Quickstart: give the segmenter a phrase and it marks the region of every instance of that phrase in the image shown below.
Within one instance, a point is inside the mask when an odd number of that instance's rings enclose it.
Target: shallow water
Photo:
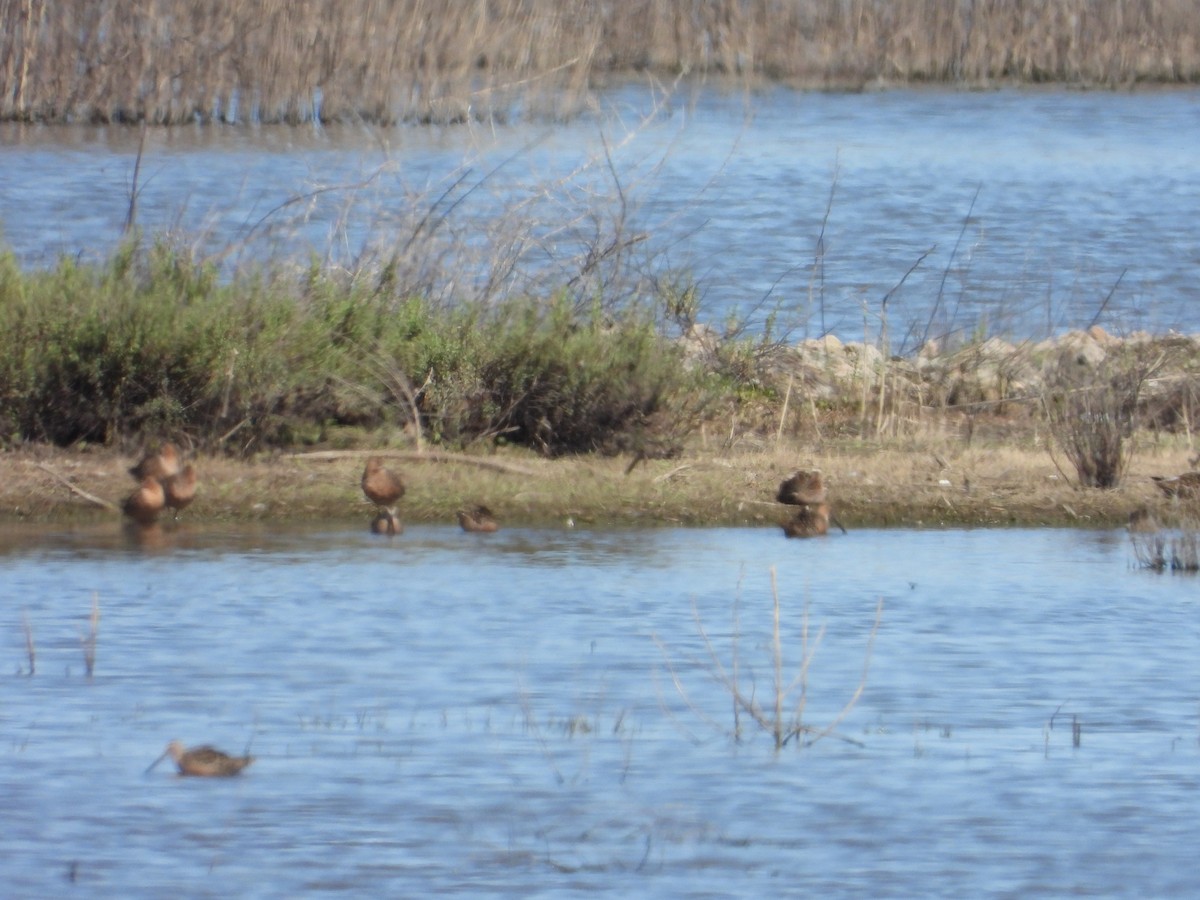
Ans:
[[[506,208],[545,226],[531,238],[508,288],[521,291],[534,273],[570,260],[596,238],[590,215],[604,222],[616,211],[617,183],[629,204],[628,235],[644,230],[652,240],[634,246],[655,256],[654,268],[688,271],[700,280],[704,318],[721,324],[730,310],[760,322],[772,310],[794,338],[832,332],[847,340],[886,340],[895,351],[912,350],[925,336],[987,334],[1033,339],[1098,322],[1118,334],[1134,329],[1200,331],[1200,308],[1193,301],[1200,202],[1200,92],[914,91],[850,94],[769,90],[748,97],[707,89],[663,99],[645,88],[625,87],[600,96],[600,112],[567,125],[478,125],[456,128],[183,128],[150,132],[139,178],[138,223],[151,234],[171,229],[201,252],[220,252],[225,262],[284,257],[307,263],[310,252],[346,267],[387,256],[412,234],[411,209],[435,204],[438,227],[487,259],[503,257],[484,224]],[[126,220],[139,134],[134,129],[3,126],[0,130],[0,222],[5,240],[25,265],[49,265],[62,253],[92,258],[112,250]],[[813,269],[820,242],[824,265]]]
[[[12,895],[171,896],[426,895],[575,896],[606,890],[628,896],[828,895],[867,896],[1189,895],[1199,889],[1192,824],[1200,732],[1197,581],[1137,569],[1123,533],[1061,530],[863,531],[812,541],[786,541],[776,529],[504,530],[488,537],[440,527],[412,527],[393,540],[358,531],[176,530],[147,547],[108,525],[70,530],[10,529],[0,536],[2,795],[7,799],[0,849]],[[771,569],[778,575],[785,680],[796,677],[807,602],[811,656],[804,723],[819,728],[835,721],[860,680],[877,602],[885,604],[863,696],[826,739],[781,751],[743,714],[738,743],[728,692],[713,678],[719,664],[770,709]],[[258,757],[236,780],[181,779],[167,761],[145,773],[171,737]],[[81,643],[94,597],[101,610],[94,677],[86,677]],[[37,648],[30,675],[24,621]]]

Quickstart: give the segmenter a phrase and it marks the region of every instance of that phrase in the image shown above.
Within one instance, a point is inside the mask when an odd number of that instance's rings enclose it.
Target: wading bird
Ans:
[[[122,512],[135,522],[141,525],[148,525],[153,524],[165,506],[166,500],[164,489],[160,481],[153,477],[147,476],[142,479],[138,488],[125,499],[122,505]]]
[[[497,531],[499,527],[498,523],[493,514],[487,506],[477,505],[467,510],[458,510],[456,514],[459,523],[462,529],[467,532],[484,533],[491,533]]]
[[[130,474],[136,479],[140,481],[148,477],[159,479],[170,477],[180,471],[180,463],[177,449],[171,442],[165,442],[157,453],[150,453],[146,455],[134,466],[129,469]]]
[[[800,538],[827,535],[831,516],[828,505],[824,503],[801,506],[795,516],[781,525],[786,536]]]
[[[825,502],[827,493],[819,470],[799,470],[781,483],[776,497],[777,501],[784,504],[801,506],[821,504]]]
[[[406,488],[402,478],[385,467],[379,457],[371,457],[366,462],[361,481],[362,490],[369,501],[375,504],[381,512],[386,512],[395,515],[394,505],[405,493]]]
[[[238,757],[230,756],[210,746],[203,746],[187,749],[177,740],[173,740],[168,745],[164,753],[147,768],[147,773],[169,756],[174,760],[181,775],[191,776],[214,777],[232,776],[239,773],[254,761],[254,757],[249,755]]]
[[[162,482],[165,498],[165,505],[174,511],[174,517],[178,519],[178,513],[188,506],[194,499],[196,488],[196,473],[193,465],[189,463],[179,472],[166,478]]]
[[[385,510],[378,513],[371,523],[371,531],[376,534],[382,534],[391,536],[403,533],[403,525],[395,514],[389,510]]]

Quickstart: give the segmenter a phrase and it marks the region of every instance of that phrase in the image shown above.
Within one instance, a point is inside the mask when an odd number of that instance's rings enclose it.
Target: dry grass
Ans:
[[[183,122],[202,120],[296,122],[309,120],[454,122],[519,114],[562,117],[586,105],[588,88],[606,74],[646,70],[667,74],[721,74],[853,87],[879,81],[940,81],[981,84],[1002,80],[1116,85],[1137,82],[1190,82],[1200,76],[1200,21],[1190,0],[1056,0],[1034,5],[1018,0],[851,0],[847,2],[740,0],[637,0],[619,3],[546,0],[395,0],[313,0],[309,3],[159,0],[130,4],[107,0],[0,0],[0,119]]]

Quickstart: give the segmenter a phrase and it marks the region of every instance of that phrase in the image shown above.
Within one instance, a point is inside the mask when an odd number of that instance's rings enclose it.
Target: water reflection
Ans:
[[[7,528],[0,536],[0,581],[9,640],[0,646],[0,672],[7,672],[0,786],[7,810],[0,848],[14,895],[52,895],[71,879],[107,895],[240,894],[252,883],[268,895],[332,892],[360,895],[581,893],[602,890],[694,897],[789,889],[845,896],[928,894],[931,882],[954,896],[1072,891],[1147,896],[1195,892],[1190,806],[1197,756],[1195,580],[1134,569],[1123,533],[1058,530],[860,531],[803,542],[785,540],[777,528],[619,530],[506,528],[485,537],[450,527],[413,526],[390,539],[350,529],[162,526],[149,535],[111,522],[68,530]],[[775,569],[787,713],[835,731],[809,748],[777,754],[747,708],[735,716],[722,678],[734,677],[768,716],[774,690],[771,568]],[[145,768],[173,739],[252,751],[256,764],[233,781],[144,776]],[[863,670],[874,608],[885,601],[863,697],[839,722]],[[94,678],[85,678],[82,642],[95,596],[100,607]],[[22,616],[36,646],[36,674],[27,674]],[[1138,865],[1121,848],[1136,833]]]

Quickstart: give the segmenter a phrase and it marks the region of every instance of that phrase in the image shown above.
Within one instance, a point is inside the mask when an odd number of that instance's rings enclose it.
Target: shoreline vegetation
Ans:
[[[171,439],[196,462],[200,485],[184,522],[352,520],[366,512],[357,482],[365,453],[397,458],[413,477],[400,516],[412,522],[453,521],[456,508],[483,503],[509,523],[780,524],[786,513],[772,500],[779,481],[798,468],[820,468],[837,518],[849,527],[904,525],[1121,525],[1141,506],[1169,521],[1180,509],[1149,478],[1195,468],[1193,430],[1200,393],[1200,339],[1171,333],[1110,335],[1091,323],[1039,340],[987,334],[988,323],[963,326],[944,280],[919,321],[889,321],[888,299],[907,277],[863,313],[863,341],[812,333],[825,312],[822,235],[815,235],[808,296],[747,298],[748,309],[712,320],[701,283],[673,268],[655,237],[636,229],[638,174],[620,171],[608,145],[571,175],[480,210],[467,201],[492,187],[465,171],[385,215],[356,207],[355,186],[319,189],[276,207],[233,246],[208,248],[204,235],[143,234],[137,219],[141,149],[132,167],[124,243],[106,259],[63,258],[52,268],[24,272],[11,252],[0,258],[0,522],[85,520],[111,514],[131,488],[125,468],[146,448]],[[840,3],[713,0],[562,4],[552,0],[306,4],[156,1],[131,10],[110,0],[0,3],[0,120],[48,123],[454,123],[522,118],[562,121],[593,108],[592,90],[618,78],[644,78],[668,97],[674,84],[720,82],[749,92],[768,82],[846,91],[914,83],[973,88],[1044,83],[1107,88],[1200,82],[1200,20],[1185,0],[1058,0],[1033,7],[1017,0],[856,0]],[[349,257],[282,258],[259,247],[283,248],[316,197],[347,197],[339,221],[381,222]]]
[[[1036,341],[960,335],[926,340],[909,356],[891,353],[885,323],[872,341],[844,342],[833,335],[797,340],[729,322],[722,330],[699,321],[696,290],[668,280],[635,296],[612,285],[595,293],[503,294],[472,302],[437,301],[397,282],[395,267],[354,273],[279,268],[218,278],[212,266],[133,236],[110,261],[90,267],[65,258],[54,270],[22,272],[11,254],[0,257],[0,338],[11,350],[0,363],[0,521],[83,521],[111,515],[133,486],[125,469],[147,448],[171,439],[195,462],[200,486],[183,522],[259,520],[289,523],[368,519],[358,482],[365,455],[392,459],[411,482],[400,515],[408,522],[453,522],[455,509],[483,503],[508,524],[781,525],[788,511],[773,500],[779,482],[797,468],[821,469],[835,514],[846,527],[974,525],[1117,526],[1143,507],[1159,521],[1184,523],[1189,499],[1166,497],[1150,476],[1173,476],[1195,466],[1193,429],[1200,406],[1200,336],[1133,333],[1118,338],[1095,326]]]
[[[775,82],[813,89],[858,90],[931,83],[983,90],[1003,85],[1057,84],[1084,87],[1196,84],[1200,79],[1200,19],[1191,0],[1051,0],[1037,5],[1017,0],[856,0],[845,2],[745,0],[641,0],[625,3],[546,0],[491,0],[463,5],[452,0],[411,0],[382,4],[359,0],[322,0],[313,3],[156,0],[131,7],[115,0],[24,0],[0,4],[0,121],[151,124],[352,122],[378,125],[569,118],[591,107],[593,90],[620,78],[725,80],[743,90]]]

